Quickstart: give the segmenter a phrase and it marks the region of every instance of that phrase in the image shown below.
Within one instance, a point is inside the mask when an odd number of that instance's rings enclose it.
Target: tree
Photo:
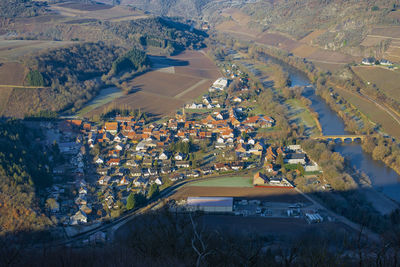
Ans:
[[[135,202],[135,195],[134,193],[130,193],[129,197],[128,195],[126,206],[127,210],[130,210],[134,208],[136,203]]]
[[[148,197],[149,199],[158,195],[159,193],[159,186],[156,184],[152,184],[148,192]]]
[[[54,210],[58,209],[59,206],[57,202],[54,198],[48,198],[46,201],[46,207],[50,210]]]

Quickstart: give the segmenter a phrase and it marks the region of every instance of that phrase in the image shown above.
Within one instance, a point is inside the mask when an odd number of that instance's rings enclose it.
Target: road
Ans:
[[[105,223],[99,226],[85,232],[76,235],[71,238],[53,243],[52,246],[63,246],[73,244],[88,239],[93,234],[100,231],[107,232],[109,241],[113,241],[115,233],[118,229],[136,217],[147,212],[175,193],[178,189],[185,185],[196,182],[218,178],[225,176],[229,176],[232,174],[225,174],[227,175],[222,175],[203,178],[196,178],[179,182],[172,186],[161,191],[160,195],[146,206],[142,208],[135,209],[125,214],[109,223]],[[364,227],[330,210],[308,195],[304,193],[299,189],[295,187],[295,190],[311,202],[319,209],[326,210],[329,215],[357,232],[363,231],[362,232],[370,241],[377,242],[381,241],[379,235]]]
[[[18,88],[33,89],[43,88],[47,88],[49,87],[41,86],[30,86],[14,85],[0,85],[0,87],[11,88]]]
[[[177,189],[187,184],[197,182],[201,180],[202,181],[218,178],[226,176],[231,176],[232,174],[230,173],[225,175],[212,176],[204,178],[195,178],[179,182],[174,185],[163,190],[158,197],[150,202],[147,206],[140,208],[134,209],[126,213],[120,217],[108,223],[104,223],[99,226],[84,232],[78,234],[68,239],[54,242],[51,246],[63,246],[75,243],[79,241],[87,239],[93,234],[100,231],[107,231],[113,236],[114,232],[120,227],[134,218],[139,215],[151,209],[162,202],[162,201],[175,193]],[[236,175],[242,172],[235,172]],[[249,171],[245,170],[244,172]]]

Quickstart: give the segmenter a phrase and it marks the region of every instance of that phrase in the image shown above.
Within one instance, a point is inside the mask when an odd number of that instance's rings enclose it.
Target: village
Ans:
[[[267,115],[252,115],[252,108],[256,103],[249,93],[257,94],[257,90],[250,90],[249,79],[236,69],[228,71],[229,77],[240,80],[233,93],[228,93],[229,79],[221,77],[210,87],[209,92],[201,98],[202,103],[189,104],[174,116],[155,122],[148,121],[144,116],[116,114],[99,123],[77,119],[68,119],[56,122],[41,122],[42,128],[47,129],[47,145],[57,144],[60,154],[64,159],[53,171],[55,178],[53,187],[49,189],[46,203],[52,215],[63,225],[78,225],[96,223],[117,217],[127,210],[128,197],[133,194],[138,195],[143,199],[154,197],[159,191],[183,180],[198,179],[248,171],[254,171],[253,187],[294,187],[293,183],[288,181],[282,171],[282,165],[291,166],[300,171],[319,171],[318,165],[310,160],[299,145],[277,146],[270,144],[267,138],[258,137],[257,132],[274,128],[276,121]],[[202,109],[202,113],[195,113],[198,109]]]

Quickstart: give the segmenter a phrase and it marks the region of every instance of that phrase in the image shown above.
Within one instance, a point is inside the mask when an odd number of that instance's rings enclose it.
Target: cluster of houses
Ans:
[[[293,187],[293,185],[282,176],[278,171],[283,167],[282,164],[286,164],[296,166],[301,166],[305,172],[319,172],[320,168],[318,164],[309,159],[306,154],[302,149],[300,145],[289,145],[285,147],[277,147],[269,146],[265,153],[264,164],[264,168],[263,172],[258,172],[254,175],[253,180],[253,184],[256,186],[276,186]],[[282,162],[277,159],[281,156]]]
[[[255,180],[255,185],[271,185],[291,186],[284,178],[279,178],[277,158],[279,154],[283,154],[285,163],[306,165],[308,161],[300,147],[275,148],[267,144],[266,139],[254,137],[260,129],[273,127],[276,121],[272,118],[264,115],[249,115],[249,109],[240,105],[246,100],[233,98],[234,105],[223,106],[211,97],[216,94],[212,92],[203,97],[203,105],[213,105],[211,111],[193,116],[186,114],[185,108],[174,116],[160,122],[147,123],[143,118],[118,115],[101,124],[80,120],[67,120],[66,122],[76,134],[75,139],[69,142],[59,143],[60,152],[68,156],[73,170],[75,191],[73,205],[75,209],[68,220],[71,225],[86,223],[89,219],[104,216],[104,212],[119,208],[123,205],[131,192],[140,192],[146,194],[152,184],[160,186],[170,182],[229,171],[237,171],[263,164],[267,175],[259,174]],[[229,81],[225,78],[219,78],[213,85],[211,91],[221,91],[227,87]],[[196,159],[195,155],[200,144],[206,144],[209,155]],[[94,178],[88,182],[84,178],[95,169]],[[248,80],[240,85],[246,87]]]
[[[363,58],[361,63],[364,65],[370,65],[368,66],[374,65],[391,66],[393,66],[393,63],[391,61],[384,59],[382,59],[378,60],[373,57],[369,57],[367,58]]]

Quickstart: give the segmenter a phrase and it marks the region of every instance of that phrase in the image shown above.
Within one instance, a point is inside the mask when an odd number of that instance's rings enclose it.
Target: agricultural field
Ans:
[[[335,91],[356,107],[372,121],[380,124],[385,132],[393,137],[400,138],[400,125],[387,113],[368,100],[351,92],[339,88],[335,88]]]
[[[219,71],[212,61],[208,59],[206,55],[199,51],[186,51],[179,55],[166,58],[160,57],[151,57],[153,68],[152,70],[135,78],[127,83],[131,89],[132,93],[118,98],[106,105],[98,107],[87,114],[87,116],[91,116],[102,113],[105,107],[121,107],[139,109],[156,116],[171,114],[188,102],[200,96],[206,92],[211,84],[221,75]]]
[[[18,61],[23,56],[33,53],[37,53],[45,49],[52,48],[56,48],[70,44],[74,42],[64,41],[48,41],[26,40],[5,40],[4,38],[0,38],[0,62],[7,62]]]
[[[381,67],[358,66],[352,68],[353,70],[364,82],[372,84],[376,84],[377,87],[390,97],[400,102],[400,72],[386,69]]]
[[[0,63],[0,86],[3,85],[23,85],[25,75],[25,71],[26,71],[23,65],[17,62],[8,62],[4,63]]]
[[[149,17],[140,11],[138,11],[126,6],[116,6],[114,7],[110,5],[100,4],[87,4],[75,2],[71,2],[69,3],[64,3],[51,5],[50,8],[51,10],[60,15],[67,17],[72,17],[76,19],[94,19],[114,21],[131,20],[135,19]]]
[[[194,196],[201,197],[199,196],[222,197],[233,197],[249,199],[255,199],[274,202],[282,202],[295,203],[302,202],[304,203],[308,201],[293,188],[271,188],[249,187],[232,187],[213,186],[215,187],[207,186],[191,186],[187,185],[177,191],[171,198],[178,199],[185,199],[190,196]]]
[[[325,32],[322,30],[317,30],[311,33],[299,41],[279,33],[273,32],[265,32],[261,34],[254,29],[250,29],[244,24],[240,25],[235,20],[228,20],[230,21],[225,21],[216,26],[217,30],[228,33],[241,39],[249,40],[249,38],[259,44],[264,45],[271,46],[290,52],[299,57],[302,57],[319,64],[320,63],[320,67],[326,70],[334,70],[341,67],[345,64],[355,61],[359,61],[362,57],[354,57],[340,52],[327,50],[311,45],[313,40]]]
[[[196,183],[195,183],[191,186],[210,187],[253,187],[252,180],[251,178],[247,177],[220,177],[222,178],[208,180],[204,181],[200,181]]]
[[[317,29],[308,34],[299,41],[306,44],[312,44],[315,39],[326,32],[326,30],[322,29]]]
[[[9,98],[13,90],[13,88],[1,87],[0,88],[0,115],[2,115],[5,108],[7,104]]]

